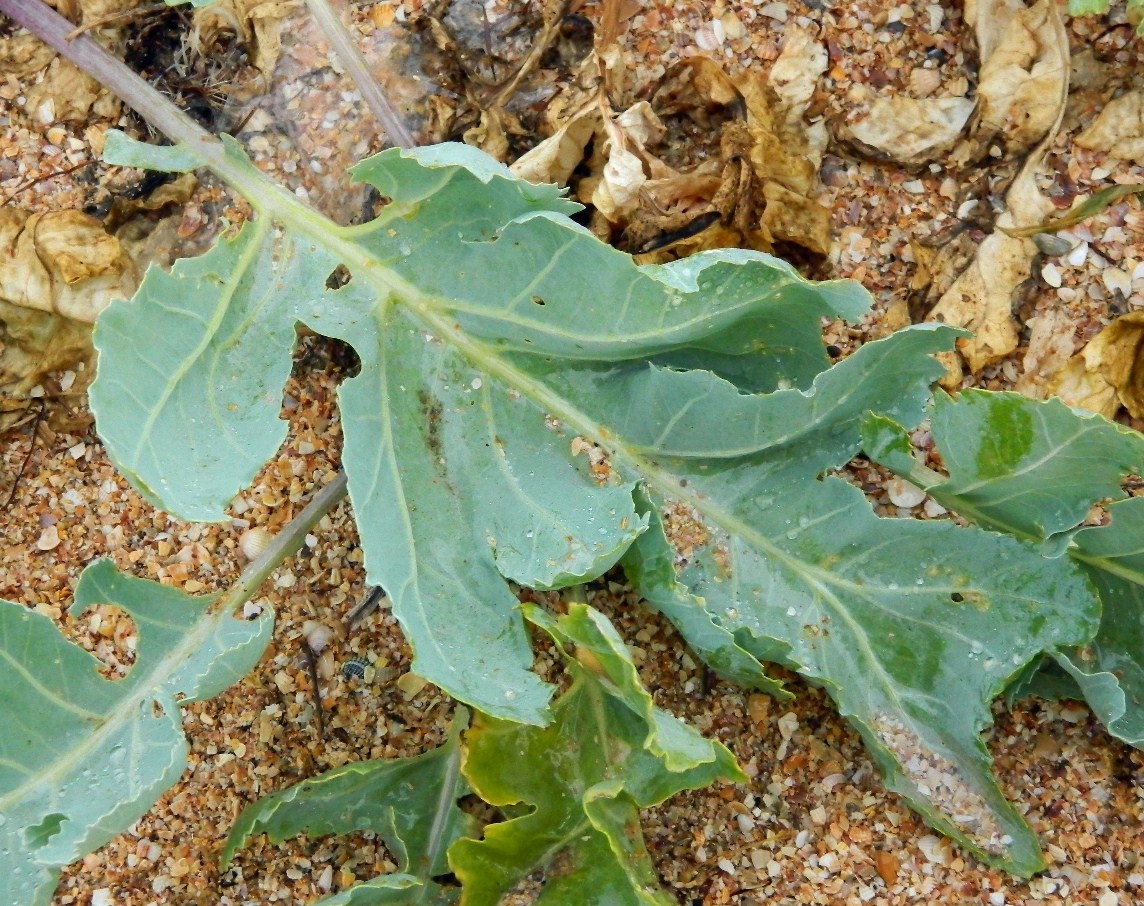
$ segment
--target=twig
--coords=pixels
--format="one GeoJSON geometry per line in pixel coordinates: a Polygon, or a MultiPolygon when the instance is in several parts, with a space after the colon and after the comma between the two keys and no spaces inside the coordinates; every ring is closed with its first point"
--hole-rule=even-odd
{"type": "Polygon", "coordinates": [[[371,73],[367,64],[339,18],[326,0],[306,0],[307,6],[325,35],[346,71],[361,92],[364,102],[381,124],[394,145],[406,149],[415,147],[417,143],[371,73]]]}
{"type": "Polygon", "coordinates": [[[10,492],[4,504],[3,509],[7,510],[14,501],[19,483],[25,472],[36,446],[36,440],[39,426],[46,411],[46,401],[42,398],[38,398],[39,408],[33,420],[30,435],[30,447],[13,479],[10,492]]]}

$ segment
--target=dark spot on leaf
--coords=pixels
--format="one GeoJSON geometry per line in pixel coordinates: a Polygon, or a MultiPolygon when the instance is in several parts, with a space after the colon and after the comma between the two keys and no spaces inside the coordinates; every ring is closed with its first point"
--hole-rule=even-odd
{"type": "Polygon", "coordinates": [[[420,389],[417,393],[418,400],[421,406],[424,419],[424,432],[427,445],[435,458],[439,458],[441,454],[440,427],[442,408],[440,402],[426,391],[420,389]]]}
{"type": "Polygon", "coordinates": [[[543,306],[547,303],[540,297],[535,295],[530,299],[533,303],[539,306],[543,306]]]}
{"type": "Polygon", "coordinates": [[[955,592],[950,595],[951,601],[955,603],[961,603],[965,600],[963,595],[959,592],[955,592]]]}

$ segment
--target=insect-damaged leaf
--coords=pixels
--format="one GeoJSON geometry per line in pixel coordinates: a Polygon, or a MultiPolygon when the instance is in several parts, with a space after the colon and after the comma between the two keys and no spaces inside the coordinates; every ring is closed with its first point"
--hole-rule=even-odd
{"type": "Polygon", "coordinates": [[[208,607],[215,596],[193,598],[177,590],[119,574],[111,562],[103,559],[86,568],[76,588],[74,614],[94,604],[115,604],[131,614],[138,631],[137,660],[125,677],[113,682],[100,676],[98,659],[66,641],[49,619],[18,604],[0,601],[0,716],[6,729],[0,739],[0,873],[11,902],[34,906],[49,904],[61,867],[101,846],[143,815],[184,770],[188,748],[182,730],[179,705],[212,697],[243,677],[257,662],[269,640],[272,622],[268,617],[250,623],[208,607]]]}
{"type": "Polygon", "coordinates": [[[590,902],[666,906],[676,901],[660,889],[640,831],[637,810],[655,805],[678,791],[706,786],[717,779],[745,780],[728,751],[653,705],[618,634],[600,614],[586,605],[572,604],[567,616],[556,619],[534,606],[526,606],[527,618],[550,635],[569,660],[574,683],[552,706],[554,722],[541,729],[478,716],[466,740],[465,774],[480,797],[515,816],[509,820],[485,826],[483,840],[461,840],[449,851],[449,864],[463,885],[465,906],[494,906],[508,889],[538,869],[544,869],[546,883],[537,904],[583,904],[590,890],[590,902]]]}
{"type": "Polygon", "coordinates": [[[598,575],[614,563],[646,524],[631,499],[637,473],[620,475],[590,456],[608,427],[553,387],[561,371],[656,358],[676,365],[707,354],[712,367],[746,385],[805,384],[827,365],[819,335],[820,316],[858,316],[869,298],[856,284],[809,284],[783,261],[732,249],[665,266],[639,268],[565,217],[576,208],[550,186],[531,186],[470,147],[442,146],[376,156],[354,171],[392,200],[375,221],[341,229],[274,192],[254,197],[263,217],[198,260],[178,263],[169,275],[152,272],[133,301],[114,304],[99,324],[100,372],[92,396],[106,444],[118,465],[159,505],[190,518],[220,518],[231,496],[273,452],[284,432],[276,417],[296,320],[353,344],[363,368],[341,388],[346,473],[371,581],[386,588],[417,657],[413,669],[463,700],[499,716],[541,724],[549,691],[527,668],[531,658],[525,630],[505,577],[535,586],[558,587],[598,575]],[[330,290],[327,280],[338,264],[349,270],[349,285],[330,290]]]}
{"type": "MultiPolygon", "coordinates": [[[[164,386],[153,397],[106,393],[104,419],[127,407],[139,432],[108,443],[141,454],[127,465],[164,502],[220,513],[236,483],[237,465],[199,455],[192,468],[172,469],[150,451],[184,452],[200,427],[187,417],[196,392],[229,404],[210,406],[206,416],[253,469],[277,442],[274,406],[244,410],[242,401],[273,397],[284,373],[262,367],[275,346],[283,356],[294,319],[355,345],[363,370],[341,389],[346,468],[370,580],[386,588],[415,651],[415,671],[496,718],[544,724],[550,690],[527,670],[530,654],[524,625],[505,578],[555,588],[598,575],[620,559],[716,667],[760,685],[768,682],[742,656],[784,662],[826,686],[868,742],[888,778],[932,822],[990,860],[1022,874],[1041,866],[1036,841],[996,788],[978,732],[989,720],[988,702],[1029,660],[1088,639],[1096,625],[1088,585],[1067,560],[1046,561],[1032,548],[972,528],[877,519],[859,491],[834,478],[818,479],[858,452],[869,415],[912,425],[921,418],[939,368],[930,356],[949,349],[959,333],[942,324],[915,327],[872,344],[829,369],[819,334],[821,317],[858,317],[869,299],[854,283],[811,284],[774,257],[734,250],[707,253],[664,266],[637,267],[567,219],[572,206],[552,188],[524,184],[471,148],[440,146],[373,157],[354,171],[390,200],[376,221],[357,227],[337,228],[277,194],[255,196],[261,218],[235,246],[172,272],[190,328],[173,376],[145,363],[164,386]],[[351,277],[340,290],[326,285],[337,264],[351,277]],[[252,367],[227,358],[242,347],[257,351],[252,367]],[[653,517],[659,518],[647,545],[632,546],[653,517]]],[[[147,292],[109,310],[105,355],[137,363],[146,356],[125,329],[165,300],[147,292]]]]}

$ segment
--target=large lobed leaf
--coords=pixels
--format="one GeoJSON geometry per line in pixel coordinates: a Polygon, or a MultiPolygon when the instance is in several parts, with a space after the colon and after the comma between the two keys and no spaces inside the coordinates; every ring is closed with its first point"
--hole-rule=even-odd
{"type": "Polygon", "coordinates": [[[438,147],[377,155],[354,170],[390,200],[378,219],[359,227],[337,228],[275,196],[251,197],[262,215],[233,245],[171,272],[187,327],[179,364],[154,396],[121,392],[148,352],[139,337],[163,323],[166,281],[150,277],[134,300],[109,307],[97,332],[102,372],[92,393],[101,425],[125,417],[136,426],[125,439],[108,437],[113,454],[170,509],[220,514],[231,493],[278,442],[275,407],[248,404],[271,392],[281,373],[230,364],[241,348],[283,357],[293,319],[354,344],[363,369],[341,389],[346,470],[370,580],[386,588],[413,648],[416,671],[495,718],[544,725],[550,690],[530,671],[526,629],[506,579],[551,589],[597,576],[620,559],[643,592],[723,674],[777,692],[779,688],[747,659],[780,661],[825,685],[871,747],[887,778],[929,821],[991,861],[1026,875],[1042,866],[1035,838],[997,788],[978,732],[989,722],[989,700],[1030,662],[1092,638],[1099,612],[1088,584],[1072,561],[1045,559],[1035,547],[977,529],[876,518],[859,490],[823,475],[859,451],[870,415],[913,426],[922,418],[938,368],[931,355],[950,348],[958,332],[942,325],[917,326],[870,345],[829,369],[819,334],[821,317],[855,318],[867,309],[868,296],[853,283],[810,284],[777,258],[738,250],[707,253],[665,266],[638,267],[567,219],[573,207],[551,187],[528,185],[470,147],[438,147]],[[236,463],[203,451],[181,474],[165,463],[208,426],[232,437],[236,463]],[[206,395],[209,421],[193,422],[184,403],[206,395]],[[326,284],[339,263],[351,278],[340,290],[326,284]]]}
{"type": "MultiPolygon", "coordinates": [[[[101,364],[91,400],[112,459],[159,505],[188,518],[224,518],[223,507],[282,440],[276,398],[289,366],[292,325],[298,320],[352,343],[362,360],[361,373],[343,386],[344,463],[371,581],[385,587],[415,653],[415,669],[460,699],[503,717],[543,724],[550,691],[531,672],[528,639],[506,578],[539,587],[559,587],[599,575],[616,562],[647,524],[632,500],[636,476],[599,482],[587,455],[574,456],[576,435],[600,440],[608,428],[554,387],[561,371],[706,351],[756,384],[804,383],[827,363],[817,331],[820,316],[857,316],[869,300],[856,284],[811,285],[786,264],[768,256],[734,250],[698,256],[672,266],[639,268],[566,218],[576,207],[551,186],[532,186],[467,146],[440,146],[409,153],[385,152],[355,170],[391,200],[380,217],[363,226],[340,228],[274,196],[252,202],[279,205],[198,260],[177,263],[169,275],[151,270],[134,300],[110,305],[95,331],[101,364]],[[339,290],[326,285],[338,264],[348,267],[351,282],[339,290]]],[[[130,163],[149,152],[134,146],[130,163]]]]}
{"type": "Polygon", "coordinates": [[[0,712],[5,730],[0,736],[0,875],[10,902],[30,906],[49,904],[62,867],[102,845],[140,818],[183,771],[188,749],[182,730],[179,705],[212,697],[243,677],[257,662],[270,638],[272,619],[245,621],[211,607],[214,596],[193,598],[178,590],[119,574],[109,560],[101,560],[84,570],[76,590],[73,614],[95,604],[114,604],[131,614],[138,632],[137,659],[125,677],[114,682],[102,677],[97,658],[66,641],[49,619],[15,603],[0,601],[0,712]]]}
{"type": "Polygon", "coordinates": [[[1082,567],[1097,593],[1102,607],[1099,629],[1091,642],[1055,652],[1055,660],[1076,683],[1070,687],[1055,670],[1019,677],[1018,691],[1051,695],[1082,694],[1112,734],[1138,747],[1144,745],[1144,542],[1144,498],[1125,499],[1124,478],[1144,468],[1144,436],[1091,413],[1071,409],[1056,399],[1038,403],[1016,394],[967,391],[955,400],[938,396],[932,415],[932,435],[949,474],[944,477],[917,467],[901,429],[888,420],[870,420],[866,426],[867,450],[885,463],[925,488],[941,503],[981,525],[1046,543],[1047,552],[1066,555],[1082,567]],[[1092,505],[1102,501],[1107,504],[1108,524],[1081,528],[1092,505]]]}

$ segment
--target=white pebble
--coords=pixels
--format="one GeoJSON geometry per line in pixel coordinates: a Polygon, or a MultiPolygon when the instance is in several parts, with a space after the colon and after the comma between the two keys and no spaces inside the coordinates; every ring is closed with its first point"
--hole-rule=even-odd
{"type": "Polygon", "coordinates": [[[794,712],[788,712],[780,717],[778,721],[778,728],[783,739],[788,741],[798,729],[799,723],[797,716],[794,712]]]}
{"type": "Polygon", "coordinates": [[[721,870],[730,875],[734,875],[736,872],[735,866],[728,858],[723,858],[718,861],[718,866],[721,870]]]}
{"type": "Polygon", "coordinates": [[[945,514],[949,511],[936,500],[932,498],[928,498],[925,503],[923,510],[926,515],[931,518],[936,518],[945,514]]]}
{"type": "Polygon", "coordinates": [[[1089,248],[1088,243],[1082,241],[1067,255],[1066,260],[1071,266],[1078,267],[1084,264],[1087,258],[1089,248]]]}
{"type": "Polygon", "coordinates": [[[1115,267],[1108,267],[1102,273],[1102,279],[1105,286],[1112,294],[1118,292],[1124,297],[1131,295],[1131,280],[1128,274],[1122,269],[1115,267]]]}
{"type": "Polygon", "coordinates": [[[1052,262],[1048,262],[1042,268],[1041,275],[1047,285],[1054,288],[1060,288],[1063,282],[1061,274],[1056,265],[1052,262]]]}

